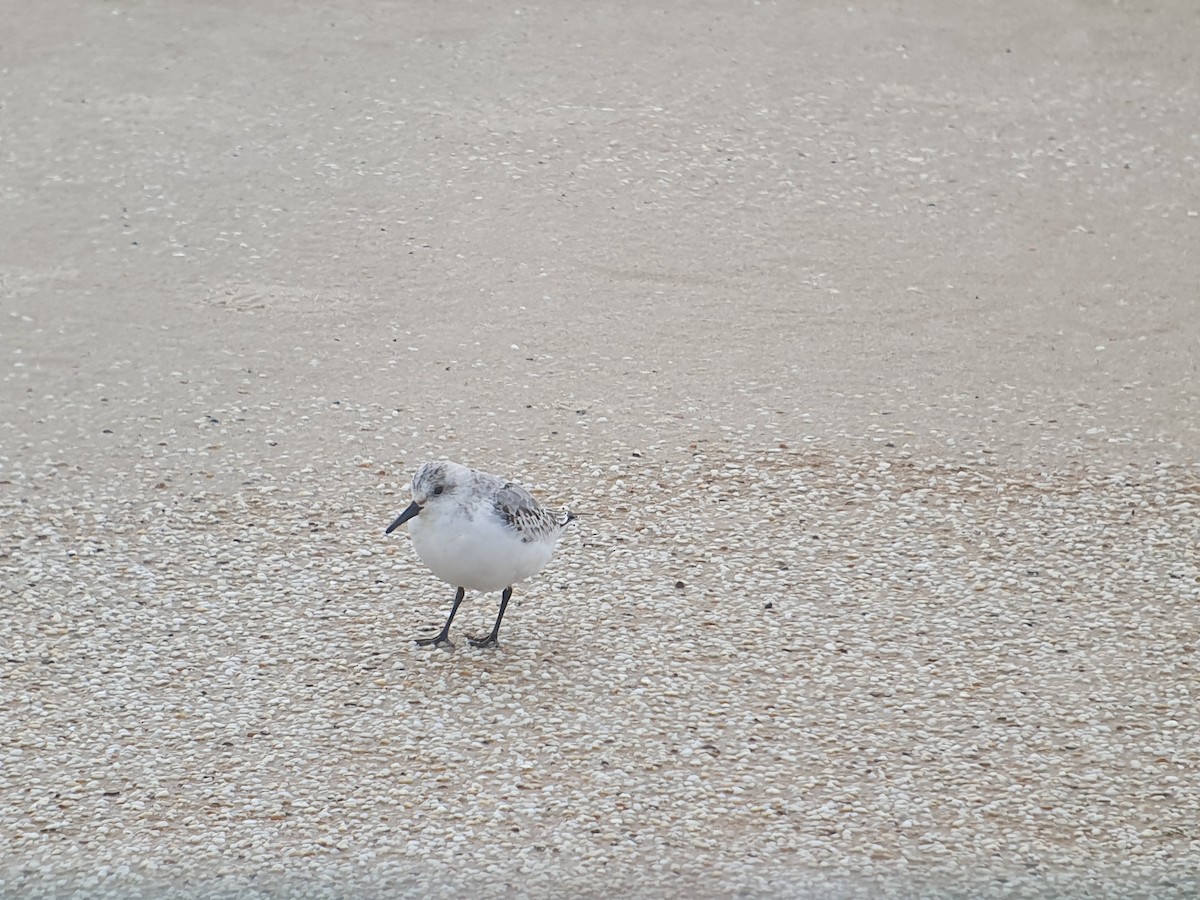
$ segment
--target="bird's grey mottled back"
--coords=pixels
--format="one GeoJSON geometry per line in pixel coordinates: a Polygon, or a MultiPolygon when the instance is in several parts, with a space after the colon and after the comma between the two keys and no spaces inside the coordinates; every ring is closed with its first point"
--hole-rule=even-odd
{"type": "Polygon", "coordinates": [[[513,483],[509,482],[496,492],[494,506],[496,513],[506,525],[520,535],[523,541],[541,539],[562,528],[565,523],[552,513],[542,507],[528,491],[513,483]]]}

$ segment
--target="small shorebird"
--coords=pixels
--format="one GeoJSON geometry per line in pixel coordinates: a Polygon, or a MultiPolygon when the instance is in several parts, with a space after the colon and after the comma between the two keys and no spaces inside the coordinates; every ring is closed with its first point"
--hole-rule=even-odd
{"type": "Polygon", "coordinates": [[[567,510],[558,515],[543,508],[526,489],[496,476],[447,461],[424,463],[416,472],[411,485],[413,501],[386,530],[387,535],[406,522],[415,552],[434,575],[457,589],[449,616],[437,637],[417,640],[417,645],[453,645],[449,638],[451,624],[467,590],[502,591],[499,613],[488,637],[468,639],[475,647],[495,647],[513,585],[537,574],[550,561],[557,542],[574,515],[567,510]]]}

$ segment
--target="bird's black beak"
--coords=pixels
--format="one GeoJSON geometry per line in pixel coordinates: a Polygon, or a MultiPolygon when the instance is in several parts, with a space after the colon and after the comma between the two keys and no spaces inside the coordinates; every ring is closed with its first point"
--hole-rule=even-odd
{"type": "Polygon", "coordinates": [[[389,534],[401,525],[413,518],[421,512],[422,507],[414,501],[407,508],[386,530],[384,534],[389,534]]]}

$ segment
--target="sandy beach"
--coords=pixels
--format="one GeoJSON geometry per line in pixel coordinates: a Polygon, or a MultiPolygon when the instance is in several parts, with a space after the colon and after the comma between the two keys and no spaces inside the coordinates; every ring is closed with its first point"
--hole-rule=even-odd
{"type": "MultiPolygon", "coordinates": [[[[10,5],[0,49],[0,639],[0,897],[1190,897],[1200,893],[1200,55],[1200,11],[1193,2],[833,3],[546,4],[62,2],[10,5]],[[384,536],[418,464],[441,456],[511,477],[580,516],[545,572],[517,588],[498,651],[416,648],[443,623],[453,592],[422,568],[403,533],[384,536]]],[[[459,616],[463,631],[487,630],[499,598],[474,594],[459,616]]]]}

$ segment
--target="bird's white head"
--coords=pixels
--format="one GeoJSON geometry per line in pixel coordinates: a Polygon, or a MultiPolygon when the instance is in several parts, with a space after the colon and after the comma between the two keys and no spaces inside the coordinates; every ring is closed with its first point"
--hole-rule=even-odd
{"type": "Polygon", "coordinates": [[[404,523],[418,515],[429,505],[436,507],[453,501],[455,492],[464,482],[469,470],[462,466],[448,461],[431,461],[421,465],[412,479],[411,486],[413,501],[409,506],[389,527],[385,533],[390,533],[404,523]]]}
{"type": "Polygon", "coordinates": [[[431,503],[438,503],[448,494],[452,494],[459,482],[457,470],[464,468],[454,463],[443,461],[426,462],[419,467],[413,478],[411,485],[413,500],[422,507],[431,503]]]}

